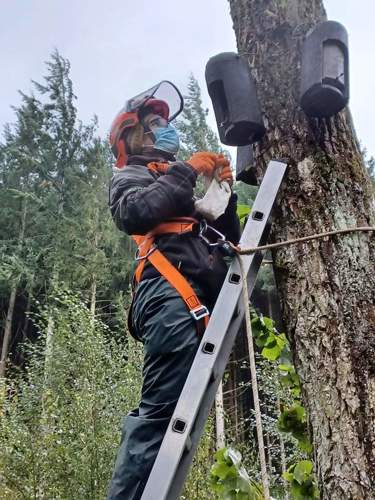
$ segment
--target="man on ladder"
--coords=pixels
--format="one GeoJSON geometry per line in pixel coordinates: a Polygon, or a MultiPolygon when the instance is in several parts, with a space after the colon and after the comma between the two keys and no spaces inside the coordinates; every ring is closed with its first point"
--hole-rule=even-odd
{"type": "Polygon", "coordinates": [[[129,318],[129,329],[133,336],[144,344],[143,386],[139,408],[130,412],[125,419],[120,446],[108,496],[110,500],[133,500],[140,499],[166,430],[196,353],[211,311],[228,270],[219,245],[226,239],[236,244],[240,235],[239,221],[236,212],[236,197],[228,187],[233,181],[229,162],[222,155],[206,152],[197,152],[186,162],[175,160],[180,145],[177,132],[170,123],[183,109],[183,98],[173,83],[163,81],[147,91],[129,100],[113,122],[110,135],[111,148],[117,160],[110,188],[110,209],[115,222],[119,229],[131,235],[138,246],[133,301],[129,318]],[[207,203],[195,202],[193,192],[199,174],[216,179],[212,181],[214,200],[207,198],[207,203]],[[221,183],[226,186],[229,192],[214,187],[221,183]],[[208,225],[201,213],[209,216],[212,222],[208,225]]]}

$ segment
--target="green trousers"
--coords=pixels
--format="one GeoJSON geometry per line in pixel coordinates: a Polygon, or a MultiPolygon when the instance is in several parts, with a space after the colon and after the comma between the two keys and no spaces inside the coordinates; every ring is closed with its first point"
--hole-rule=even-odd
{"type": "MultiPolygon", "coordinates": [[[[196,324],[179,295],[164,279],[161,277],[143,281],[139,284],[133,306],[132,318],[135,332],[144,344],[143,384],[139,408],[132,411],[125,417],[120,445],[107,500],[136,500],[140,499],[166,430],[191,366],[200,341],[197,333],[196,324]]],[[[202,295],[197,287],[194,288],[202,301],[202,295]]]]}

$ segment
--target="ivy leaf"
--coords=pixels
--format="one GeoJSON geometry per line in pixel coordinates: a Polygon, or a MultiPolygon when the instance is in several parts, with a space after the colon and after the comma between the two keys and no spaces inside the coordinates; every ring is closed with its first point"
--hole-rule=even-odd
{"type": "Polygon", "coordinates": [[[254,336],[255,337],[256,337],[262,334],[264,329],[263,330],[263,325],[259,317],[257,316],[251,320],[251,322],[252,332],[254,336]]]}
{"type": "Polygon", "coordinates": [[[274,328],[274,322],[271,318],[263,316],[263,318],[262,319],[264,324],[267,329],[273,332],[274,328]]]}
{"type": "Polygon", "coordinates": [[[300,397],[301,393],[301,391],[300,387],[292,387],[291,390],[292,395],[296,397],[300,397]]]}
{"type": "Polygon", "coordinates": [[[269,332],[267,341],[265,345],[267,347],[272,347],[276,345],[277,343],[277,338],[273,332],[269,332]]]}
{"type": "Polygon", "coordinates": [[[306,453],[310,453],[313,451],[313,447],[307,436],[300,436],[302,437],[298,437],[298,444],[300,449],[306,453]]]}
{"type": "Polygon", "coordinates": [[[313,463],[309,460],[302,460],[296,464],[296,466],[294,470],[293,475],[297,482],[302,485],[308,478],[310,475],[313,469],[313,463]]]}
{"type": "Polygon", "coordinates": [[[304,422],[306,419],[305,415],[305,411],[304,407],[300,404],[295,404],[293,407],[294,410],[299,420],[304,422]]]}
{"type": "Polygon", "coordinates": [[[266,345],[268,338],[268,334],[266,333],[262,333],[257,337],[256,338],[255,342],[258,347],[263,347],[266,345]]]}
{"type": "Polygon", "coordinates": [[[228,448],[224,447],[220,449],[214,454],[214,459],[218,461],[225,461],[225,456],[227,449],[228,448]]]}
{"type": "Polygon", "coordinates": [[[230,466],[229,467],[226,463],[220,462],[216,463],[214,463],[211,469],[211,474],[218,477],[218,478],[222,480],[226,478],[229,472],[230,466]]]}
{"type": "Polygon", "coordinates": [[[244,205],[241,204],[237,205],[237,215],[239,219],[241,224],[243,223],[246,217],[250,214],[251,210],[251,209],[248,205],[244,205]]]}
{"type": "Polygon", "coordinates": [[[271,361],[275,361],[279,356],[281,351],[278,345],[277,344],[270,348],[268,347],[264,347],[261,352],[261,355],[267,359],[271,361]]]}
{"type": "Polygon", "coordinates": [[[278,366],[279,370],[290,373],[293,373],[295,371],[294,366],[293,366],[289,364],[279,364],[278,366]]]}
{"type": "Polygon", "coordinates": [[[293,472],[286,471],[288,472],[283,473],[282,476],[286,481],[291,482],[293,481],[294,477],[293,472]]]}
{"type": "Polygon", "coordinates": [[[275,336],[276,342],[280,349],[280,354],[286,344],[286,339],[281,335],[277,335],[279,336],[275,336]]]}

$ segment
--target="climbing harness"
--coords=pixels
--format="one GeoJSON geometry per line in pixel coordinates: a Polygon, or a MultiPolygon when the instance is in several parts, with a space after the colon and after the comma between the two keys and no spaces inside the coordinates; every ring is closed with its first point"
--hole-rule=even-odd
{"type": "Polygon", "coordinates": [[[155,242],[155,238],[162,235],[173,234],[177,234],[181,235],[189,233],[194,233],[199,237],[211,248],[226,243],[224,235],[211,226],[209,226],[205,220],[199,221],[193,218],[185,217],[181,217],[160,224],[145,235],[133,235],[132,237],[138,247],[136,254],[136,260],[138,264],[134,275],[135,283],[139,283],[147,260],[170,284],[178,293],[181,297],[195,321],[197,321],[198,332],[202,334],[201,319],[205,328],[207,327],[209,319],[209,312],[206,306],[201,303],[192,287],[188,281],[179,271],[163,254],[157,247],[155,242]]]}

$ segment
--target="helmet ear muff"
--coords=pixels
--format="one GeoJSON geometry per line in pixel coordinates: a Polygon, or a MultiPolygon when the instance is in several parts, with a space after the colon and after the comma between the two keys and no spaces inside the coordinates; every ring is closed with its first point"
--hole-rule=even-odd
{"type": "Polygon", "coordinates": [[[126,153],[125,143],[124,139],[121,139],[117,141],[117,159],[115,165],[118,168],[122,168],[126,165],[128,157],[126,153]]]}
{"type": "Polygon", "coordinates": [[[137,113],[125,112],[120,112],[116,117],[113,122],[111,126],[110,134],[109,141],[110,139],[111,148],[113,153],[116,158],[116,167],[121,168],[126,165],[127,159],[127,153],[125,140],[124,136],[126,132],[139,124],[139,119],[137,113]]]}
{"type": "Polygon", "coordinates": [[[130,128],[124,130],[123,136],[124,138],[126,151],[128,155],[141,154],[142,152],[144,140],[144,135],[145,131],[143,126],[141,123],[137,123],[136,125],[130,128]]]}

